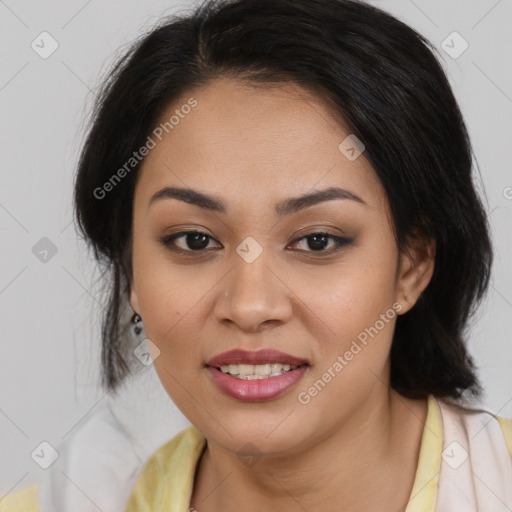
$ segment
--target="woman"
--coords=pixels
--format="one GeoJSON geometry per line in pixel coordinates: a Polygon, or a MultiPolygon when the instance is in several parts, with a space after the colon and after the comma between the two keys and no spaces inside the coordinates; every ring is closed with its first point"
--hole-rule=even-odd
{"type": "Polygon", "coordinates": [[[75,194],[77,220],[81,231],[111,275],[111,295],[103,330],[103,373],[105,389],[115,390],[131,372],[133,356],[123,341],[122,310],[127,303],[134,310],[133,322],[144,329],[147,347],[163,387],[192,425],[155,452],[142,470],[124,510],[128,511],[334,510],[425,511],[512,509],[512,421],[470,408],[481,389],[463,336],[469,319],[488,287],[492,253],[485,213],[472,182],[472,152],[464,122],[446,78],[427,40],[395,18],[362,2],[343,0],[239,0],[206,3],[192,14],[168,20],[137,43],[116,66],[98,102],[94,121],[80,159],[75,194]]]}

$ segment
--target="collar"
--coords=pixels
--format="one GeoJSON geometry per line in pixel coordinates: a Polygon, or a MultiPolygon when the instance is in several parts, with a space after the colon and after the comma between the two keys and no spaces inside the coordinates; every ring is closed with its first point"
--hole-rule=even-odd
{"type": "MultiPolygon", "coordinates": [[[[434,512],[436,507],[443,440],[441,411],[436,400],[431,394],[428,398],[427,415],[423,432],[417,469],[413,486],[406,512],[434,512]]],[[[187,512],[190,506],[196,469],[200,459],[206,446],[206,440],[197,428],[191,425],[176,437],[183,437],[172,455],[171,467],[177,467],[177,473],[168,480],[168,496],[173,498],[163,502],[175,505],[169,512],[187,512]]]]}

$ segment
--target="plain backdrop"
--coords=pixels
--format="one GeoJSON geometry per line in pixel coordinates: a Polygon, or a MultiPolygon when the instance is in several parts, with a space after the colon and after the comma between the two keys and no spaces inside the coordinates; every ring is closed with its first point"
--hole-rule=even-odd
{"type": "MultiPolygon", "coordinates": [[[[0,56],[1,160],[0,215],[1,234],[0,299],[1,316],[0,419],[0,495],[39,479],[44,470],[34,463],[30,453],[44,440],[56,446],[93,411],[106,395],[99,385],[99,290],[93,281],[97,273],[91,257],[78,239],[72,221],[72,191],[74,172],[88,114],[99,82],[119,54],[135,38],[150,28],[160,17],[190,7],[194,2],[115,0],[66,0],[54,1],[0,0],[0,56]],[[59,47],[45,59],[31,45],[44,31],[47,52],[55,40],[59,47]]],[[[512,80],[510,52],[512,45],[512,3],[508,0],[389,0],[372,2],[403,20],[431,40],[439,50],[469,130],[480,170],[476,175],[477,187],[483,190],[494,242],[495,260],[490,290],[469,330],[469,348],[477,364],[486,393],[481,404],[488,410],[512,419],[512,270],[512,176],[510,164],[512,160],[512,80]],[[467,50],[456,56],[467,43],[467,50]]],[[[161,426],[160,439],[171,438],[187,422],[175,408],[169,411],[170,422],[161,426]]],[[[133,418],[141,412],[136,388],[133,395],[133,418]]],[[[165,391],[154,391],[161,401],[165,391]]]]}

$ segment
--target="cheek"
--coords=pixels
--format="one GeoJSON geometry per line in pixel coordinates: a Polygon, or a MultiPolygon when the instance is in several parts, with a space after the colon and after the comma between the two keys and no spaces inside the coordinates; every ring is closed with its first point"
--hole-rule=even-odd
{"type": "MultiPolygon", "coordinates": [[[[282,290],[282,300],[297,300],[294,321],[299,321],[316,339],[325,361],[335,352],[344,353],[355,338],[373,326],[394,303],[394,281],[396,265],[396,253],[390,237],[379,238],[373,234],[360,239],[357,246],[350,249],[336,264],[308,264],[303,267],[291,265],[276,269],[296,297],[292,297],[288,290],[282,290]]],[[[144,239],[144,231],[134,248],[133,262],[135,287],[147,337],[157,345],[162,353],[173,354],[173,362],[182,357],[192,356],[190,349],[199,338],[205,324],[212,313],[213,301],[219,292],[215,287],[222,273],[215,272],[215,263],[198,262],[178,265],[166,257],[165,250],[158,247],[150,240],[144,239]]],[[[388,322],[382,330],[381,337],[387,336],[392,326],[388,322]]]]}
{"type": "Polygon", "coordinates": [[[356,396],[373,385],[377,375],[381,375],[389,354],[396,319],[395,300],[395,284],[396,254],[392,243],[387,246],[374,244],[357,251],[325,279],[323,289],[314,288],[315,292],[307,294],[312,308],[330,328],[329,335],[317,340],[318,350],[321,354],[313,380],[320,378],[325,371],[337,375],[336,382],[325,395],[334,394],[344,398],[348,392],[356,396]]]}
{"type": "Polygon", "coordinates": [[[350,266],[350,272],[340,273],[338,277],[331,280],[325,294],[310,296],[322,318],[332,331],[329,336],[317,338],[317,353],[320,354],[314,367],[310,379],[301,386],[299,400],[302,405],[305,396],[321,414],[331,409],[334,403],[344,404],[345,410],[351,410],[366,399],[374,387],[383,381],[383,375],[388,359],[396,317],[396,310],[393,306],[394,302],[394,268],[392,264],[386,272],[378,271],[379,261],[371,265],[369,261],[361,262],[350,266]]]}
{"type": "Polygon", "coordinates": [[[143,319],[146,336],[159,347],[162,353],[171,352],[176,356],[180,353],[182,348],[190,347],[194,337],[194,329],[198,330],[197,316],[204,304],[204,300],[214,284],[212,278],[198,279],[198,272],[193,265],[185,266],[172,265],[159,250],[147,243],[145,247],[141,245],[134,252],[133,270],[134,274],[134,283],[137,294],[140,312],[143,319]]]}
{"type": "Polygon", "coordinates": [[[362,254],[356,254],[351,261],[329,273],[328,279],[324,279],[323,288],[311,287],[311,271],[308,277],[308,302],[311,306],[312,310],[324,319],[326,323],[344,339],[348,336],[353,336],[366,327],[375,323],[384,312],[393,306],[395,292],[395,261],[390,257],[372,258],[362,254]]]}

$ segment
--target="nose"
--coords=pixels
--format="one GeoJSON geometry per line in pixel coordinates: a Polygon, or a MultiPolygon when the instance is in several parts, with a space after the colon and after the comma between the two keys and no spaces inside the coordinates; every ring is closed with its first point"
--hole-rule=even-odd
{"type": "Polygon", "coordinates": [[[292,294],[285,281],[275,266],[270,265],[263,252],[255,261],[249,263],[235,255],[232,271],[227,275],[214,308],[214,314],[218,322],[235,325],[240,329],[247,332],[257,332],[272,326],[277,326],[289,320],[293,312],[292,303],[292,294]]]}

